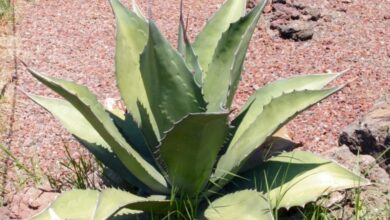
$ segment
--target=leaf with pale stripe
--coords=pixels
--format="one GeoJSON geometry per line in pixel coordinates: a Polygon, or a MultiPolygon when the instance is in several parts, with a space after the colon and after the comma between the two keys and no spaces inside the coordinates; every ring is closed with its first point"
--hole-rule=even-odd
{"type": "Polygon", "coordinates": [[[226,153],[222,156],[217,165],[214,177],[215,182],[219,178],[222,185],[233,177],[228,173],[237,173],[240,168],[252,153],[269,137],[282,126],[300,112],[304,110],[325,98],[341,89],[341,87],[340,87],[330,89],[316,90],[294,91],[290,93],[281,95],[281,96],[273,99],[267,104],[262,107],[263,109],[246,131],[235,141],[233,140],[230,144],[226,153]]]}
{"type": "Polygon", "coordinates": [[[229,109],[238,84],[241,77],[242,68],[248,46],[263,9],[266,1],[263,0],[248,14],[229,26],[229,29],[223,33],[222,37],[219,41],[206,75],[204,81],[204,94],[205,98],[208,103],[207,110],[210,112],[220,111],[222,108],[229,109]]]}
{"type": "Polygon", "coordinates": [[[230,24],[235,22],[241,17],[245,14],[246,6],[246,0],[227,0],[214,15],[210,18],[201,32],[197,36],[193,45],[194,51],[198,58],[199,58],[199,62],[202,69],[207,73],[208,67],[212,60],[214,52],[220,39],[222,35],[228,28],[230,24]]]}
{"type": "Polygon", "coordinates": [[[289,93],[293,91],[310,90],[314,90],[321,89],[330,82],[339,76],[341,74],[319,74],[315,75],[296,76],[289,78],[275,81],[257,90],[255,94],[253,94],[242,108],[240,112],[237,117],[233,120],[232,124],[237,125],[234,136],[232,142],[236,142],[241,136],[253,123],[263,110],[263,106],[271,101],[274,97],[278,97],[285,93],[289,93]]]}
{"type": "Polygon", "coordinates": [[[115,65],[117,84],[122,98],[128,110],[133,117],[137,124],[141,124],[142,120],[148,120],[153,128],[153,132],[158,136],[159,134],[157,126],[150,109],[149,103],[140,70],[140,56],[147,42],[148,36],[148,23],[135,13],[129,10],[121,4],[119,0],[111,0],[111,5],[115,14],[117,27],[116,40],[115,65]],[[142,106],[148,111],[149,118],[141,118],[138,102],[142,103],[142,106]]]}

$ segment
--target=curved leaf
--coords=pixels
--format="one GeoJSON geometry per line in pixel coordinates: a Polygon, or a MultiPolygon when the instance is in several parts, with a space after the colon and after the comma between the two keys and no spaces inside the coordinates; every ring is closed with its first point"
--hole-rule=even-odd
{"type": "Polygon", "coordinates": [[[220,111],[222,108],[229,109],[239,82],[241,77],[242,68],[246,53],[249,43],[266,2],[265,0],[264,0],[256,6],[250,13],[240,19],[236,22],[231,24],[226,32],[223,33],[222,37],[219,41],[211,62],[208,68],[207,74],[204,80],[204,94],[205,98],[208,103],[207,110],[210,112],[220,111]]]}
{"type": "Polygon", "coordinates": [[[237,136],[240,136],[242,131],[246,130],[247,128],[253,121],[262,111],[262,106],[270,102],[273,97],[278,97],[284,93],[289,93],[293,91],[310,90],[315,90],[322,89],[326,85],[339,76],[343,73],[338,73],[336,74],[318,74],[297,76],[275,81],[259,89],[252,95],[241,109],[236,119],[231,123],[240,125],[240,131],[237,136]],[[239,121],[245,120],[245,122],[236,123],[237,119],[241,120],[239,121]],[[246,118],[244,119],[241,118],[244,111],[246,118]]]}
{"type": "Polygon", "coordinates": [[[147,42],[148,36],[148,25],[146,21],[136,13],[130,11],[121,4],[119,0],[111,0],[110,2],[116,18],[117,31],[116,36],[116,44],[115,63],[117,84],[123,100],[128,110],[138,124],[147,123],[143,121],[147,120],[153,127],[153,132],[159,135],[157,126],[152,114],[144,85],[141,75],[140,68],[140,56],[147,42]],[[149,118],[141,118],[141,113],[137,102],[141,103],[143,107],[148,111],[149,118]]]}
{"type": "MultiPolygon", "coordinates": [[[[198,57],[196,56],[191,44],[189,41],[184,25],[183,17],[182,12],[182,8],[181,8],[180,15],[179,27],[178,38],[178,51],[181,53],[185,60],[187,65],[190,70],[194,75],[194,79],[196,83],[199,87],[202,87],[203,81],[203,72],[198,61],[198,57]]],[[[181,1],[181,7],[182,7],[182,0],[181,1]]]]}
{"type": "Polygon", "coordinates": [[[130,193],[116,189],[106,189],[101,192],[94,190],[74,190],[66,192],[61,195],[46,209],[33,218],[35,220],[69,219],[82,219],[101,220],[109,218],[123,208],[126,208],[126,214],[139,214],[144,211],[148,212],[157,211],[155,212],[168,211],[170,206],[170,200],[150,198],[140,197],[130,193]]]}
{"type": "Polygon", "coordinates": [[[31,99],[51,113],[56,118],[60,121],[62,125],[84,145],[92,154],[108,168],[116,173],[124,180],[133,185],[148,191],[147,187],[134,177],[112,151],[110,147],[97,132],[95,129],[80,112],[67,101],[58,99],[28,94],[31,99]]]}
{"type": "MultiPolygon", "coordinates": [[[[262,107],[263,109],[253,122],[243,134],[236,139],[237,133],[231,142],[226,153],[222,156],[217,165],[216,171],[214,176],[215,180],[222,178],[222,184],[227,182],[232,176],[227,173],[236,173],[252,153],[269,137],[282,126],[300,112],[304,110],[332,94],[338,91],[341,87],[337,88],[318,90],[295,91],[273,99],[267,104],[262,107]]],[[[253,103],[251,107],[253,109],[253,103]]]]}
{"type": "Polygon", "coordinates": [[[160,192],[167,192],[167,184],[163,176],[150,164],[145,161],[125,140],[116,127],[109,115],[91,92],[84,86],[79,85],[69,81],[57,79],[52,77],[45,76],[29,69],[32,75],[44,84],[62,96],[78,110],[88,121],[110,147],[130,172],[151,189],[160,192]]]}
{"type": "Polygon", "coordinates": [[[204,214],[208,220],[235,220],[239,219],[252,220],[273,220],[272,208],[263,194],[256,191],[250,190],[244,190],[229,194],[224,196],[212,202],[206,210],[204,214]]]}
{"type": "Polygon", "coordinates": [[[147,20],[144,15],[142,11],[138,5],[136,1],[137,0],[132,0],[132,4],[133,12],[140,18],[145,21],[147,21],[147,20]]]}
{"type": "Polygon", "coordinates": [[[211,63],[213,56],[214,52],[220,39],[222,35],[228,28],[230,24],[235,22],[241,17],[245,14],[246,4],[247,0],[227,0],[213,16],[207,23],[203,30],[199,34],[194,42],[193,47],[195,53],[199,59],[200,66],[206,73],[208,69],[208,65],[211,63]]]}
{"type": "Polygon", "coordinates": [[[161,34],[153,22],[149,22],[149,39],[144,51],[141,56],[141,68],[142,76],[152,111],[156,120],[160,135],[163,136],[163,132],[171,128],[174,123],[189,113],[203,112],[205,105],[200,89],[196,84],[191,73],[188,69],[183,59],[180,55],[161,34]]]}
{"type": "Polygon", "coordinates": [[[268,160],[260,165],[252,171],[242,174],[242,178],[237,180],[233,186],[240,186],[239,189],[254,189],[266,193],[274,208],[287,208],[295,206],[302,206],[309,202],[314,201],[320,197],[334,191],[367,185],[369,182],[343,167],[334,162],[322,158],[310,152],[295,151],[293,152],[283,153],[268,160]]]}
{"type": "Polygon", "coordinates": [[[220,113],[218,114],[192,114],[187,116],[176,124],[166,135],[165,139],[163,139],[158,154],[166,168],[172,187],[177,187],[180,192],[191,196],[196,195],[202,190],[208,181],[218,153],[224,142],[228,131],[228,113],[220,113]]]}

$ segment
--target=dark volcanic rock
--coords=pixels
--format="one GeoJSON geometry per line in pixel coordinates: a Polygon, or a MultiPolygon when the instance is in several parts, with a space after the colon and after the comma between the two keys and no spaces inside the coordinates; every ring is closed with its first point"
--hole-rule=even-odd
{"type": "Polygon", "coordinates": [[[346,128],[345,128],[339,138],[339,144],[348,146],[353,153],[368,154],[373,156],[381,161],[380,165],[386,169],[389,174],[390,172],[390,149],[389,151],[390,143],[390,94],[387,94],[387,96],[383,98],[363,117],[346,128]]]}
{"type": "Polygon", "coordinates": [[[293,21],[286,24],[287,25],[282,25],[278,27],[279,32],[281,37],[287,39],[292,39],[296,41],[303,41],[311,39],[313,37],[314,33],[313,27],[309,23],[301,21],[293,21]]]}

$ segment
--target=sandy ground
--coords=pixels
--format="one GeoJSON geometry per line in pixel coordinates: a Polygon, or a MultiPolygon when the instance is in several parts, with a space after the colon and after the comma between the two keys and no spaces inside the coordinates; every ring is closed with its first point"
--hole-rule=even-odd
{"type": "MultiPolygon", "coordinates": [[[[345,75],[337,80],[336,84],[349,83],[342,91],[307,111],[291,122],[288,126],[295,141],[303,143],[305,149],[321,152],[333,147],[337,147],[337,137],[341,129],[350,123],[370,108],[376,99],[390,90],[390,2],[386,0],[373,0],[369,2],[361,0],[301,0],[292,2],[319,9],[322,17],[314,23],[314,35],[312,40],[298,42],[280,38],[277,33],[269,28],[273,11],[269,11],[259,24],[248,51],[244,75],[234,105],[238,109],[254,90],[273,80],[299,74],[323,73],[328,70],[336,72],[350,69],[345,75]]],[[[70,0],[66,1],[38,0],[31,2],[16,0],[17,18],[16,22],[17,56],[35,69],[47,74],[76,81],[86,85],[99,95],[101,101],[111,97],[119,97],[115,87],[114,66],[114,39],[115,29],[114,18],[107,0],[85,1],[70,0]]],[[[68,145],[75,157],[85,154],[66,131],[46,112],[27,98],[24,92],[46,95],[53,95],[50,91],[29,76],[20,64],[17,70],[18,89],[15,110],[8,109],[7,117],[14,111],[15,119],[10,138],[2,138],[1,143],[7,143],[13,153],[30,166],[33,160],[40,175],[46,174],[59,178],[66,173],[59,162],[64,159],[64,144],[68,145]]],[[[39,192],[30,192],[34,185],[30,180],[26,183],[16,174],[14,169],[9,169],[4,176],[6,178],[4,196],[6,206],[0,210],[5,216],[15,218],[25,218],[41,209],[51,199],[47,199],[37,206],[21,195],[32,193],[34,198],[41,196],[39,192]]],[[[178,1],[170,0],[160,1],[154,0],[153,15],[162,31],[175,43],[178,21],[178,1]]],[[[218,7],[223,1],[187,0],[184,5],[189,25],[188,31],[192,38],[200,29],[206,20],[218,7]]],[[[146,9],[146,1],[139,1],[142,7],[146,9]]]]}

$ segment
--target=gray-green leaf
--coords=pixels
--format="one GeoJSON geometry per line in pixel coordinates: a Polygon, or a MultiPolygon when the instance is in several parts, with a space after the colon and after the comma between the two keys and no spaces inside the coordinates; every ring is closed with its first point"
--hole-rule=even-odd
{"type": "Polygon", "coordinates": [[[334,191],[368,185],[368,181],[334,162],[322,158],[310,152],[298,151],[283,153],[270,159],[266,162],[261,164],[252,171],[240,174],[243,178],[235,180],[235,186],[240,186],[239,189],[255,189],[262,192],[267,193],[267,198],[269,198],[273,208],[289,208],[295,206],[302,206],[309,202],[314,201],[320,197],[334,191]]]}
{"type": "Polygon", "coordinates": [[[32,75],[44,84],[63,97],[77,109],[88,121],[95,129],[103,139],[110,147],[130,172],[151,189],[160,192],[167,192],[167,184],[163,176],[150,164],[145,161],[126,141],[120,133],[112,120],[101,104],[97,100],[96,96],[85,87],[69,81],[49,77],[29,69],[32,75]]]}
{"type": "Polygon", "coordinates": [[[262,107],[263,109],[253,122],[243,134],[237,138],[234,137],[230,144],[226,153],[222,156],[217,165],[216,171],[214,176],[215,180],[222,178],[221,183],[222,185],[233,176],[228,173],[236,173],[252,153],[269,137],[282,126],[300,112],[304,110],[332,94],[338,91],[340,87],[337,88],[318,90],[295,91],[273,99],[267,104],[262,107]]]}
{"type": "Polygon", "coordinates": [[[208,181],[218,153],[224,142],[228,131],[228,113],[210,114],[206,114],[193,114],[189,115],[180,121],[167,133],[166,138],[162,140],[159,155],[165,165],[172,187],[177,187],[180,192],[191,196],[196,195],[204,188],[208,181]]]}
{"type": "Polygon", "coordinates": [[[273,220],[272,208],[267,200],[263,194],[256,191],[250,190],[244,190],[229,194],[224,196],[212,202],[206,210],[204,214],[208,220],[236,220],[240,219],[245,220],[273,220]]]}
{"type": "Polygon", "coordinates": [[[144,211],[149,212],[155,211],[157,212],[168,211],[170,206],[170,201],[165,199],[147,198],[137,196],[128,192],[110,188],[104,190],[101,192],[94,190],[73,190],[64,193],[47,208],[36,216],[31,219],[35,220],[80,219],[103,220],[109,218],[123,208],[126,208],[126,214],[139,214],[144,211]]]}
{"type": "Polygon", "coordinates": [[[227,31],[223,33],[222,37],[219,41],[211,62],[208,68],[208,71],[204,80],[204,92],[205,98],[208,103],[207,110],[210,112],[220,111],[221,107],[225,109],[229,109],[239,82],[240,81],[243,64],[249,43],[266,2],[265,0],[264,0],[256,6],[251,12],[234,23],[232,23],[227,31]]]}
{"type": "Polygon", "coordinates": [[[215,14],[211,18],[207,23],[203,30],[197,36],[193,46],[195,53],[199,59],[200,67],[206,72],[211,61],[213,57],[214,52],[220,39],[222,35],[228,28],[230,24],[235,22],[241,17],[245,14],[246,4],[247,0],[227,0],[215,14]]]}
{"type": "Polygon", "coordinates": [[[195,82],[192,74],[187,67],[182,57],[169,43],[161,34],[153,22],[149,22],[149,39],[144,51],[141,56],[141,71],[147,94],[152,111],[157,123],[160,134],[162,137],[164,132],[170,129],[174,123],[182,118],[189,113],[204,112],[205,104],[200,89],[195,82]]]}

